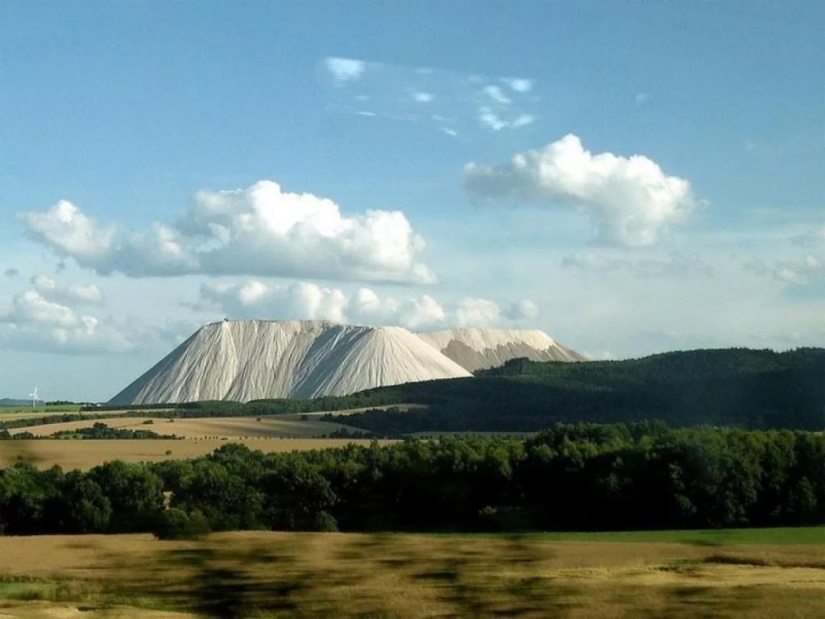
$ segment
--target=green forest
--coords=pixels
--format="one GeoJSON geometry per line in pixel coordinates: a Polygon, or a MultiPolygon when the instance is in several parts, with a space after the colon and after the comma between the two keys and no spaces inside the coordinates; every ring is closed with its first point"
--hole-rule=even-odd
{"type": "MultiPolygon", "coordinates": [[[[342,397],[324,397],[311,400],[263,400],[246,403],[228,402],[206,402],[182,404],[154,414],[163,417],[252,416],[365,408],[377,410],[347,416],[347,424],[372,432],[376,436],[401,436],[415,432],[454,431],[539,431],[555,423],[587,421],[601,423],[632,422],[658,418],[673,426],[720,425],[753,429],[825,429],[825,348],[804,348],[782,353],[765,350],[737,349],[701,350],[665,353],[634,360],[575,363],[535,362],[517,358],[499,368],[478,372],[474,377],[423,382],[374,389],[342,397]],[[385,412],[395,404],[424,404],[427,408],[403,412],[385,412]]],[[[89,412],[100,413],[100,407],[89,412]]]]}
{"type": "Polygon", "coordinates": [[[726,429],[706,427],[671,429],[658,422],[626,424],[560,424],[529,438],[462,436],[431,441],[409,439],[386,447],[378,444],[303,452],[267,454],[229,443],[210,455],[193,460],[143,464],[107,463],[85,472],[65,472],[57,467],[41,471],[23,462],[0,471],[0,529],[7,534],[154,532],[160,537],[186,536],[210,530],[476,531],[617,530],[787,526],[825,523],[825,435],[811,432],[726,429]]]}

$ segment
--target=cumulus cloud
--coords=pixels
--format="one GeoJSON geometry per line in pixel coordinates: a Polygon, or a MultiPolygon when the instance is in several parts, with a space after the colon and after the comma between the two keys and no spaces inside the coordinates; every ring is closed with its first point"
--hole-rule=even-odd
{"type": "Polygon", "coordinates": [[[470,298],[464,298],[460,302],[455,314],[455,322],[458,327],[489,327],[498,323],[500,318],[500,308],[495,302],[484,299],[470,298]]]}
{"type": "Polygon", "coordinates": [[[472,197],[483,200],[571,207],[588,216],[593,221],[597,238],[602,243],[629,247],[653,245],[669,226],[683,222],[698,205],[687,180],[665,174],[657,163],[642,155],[625,157],[607,153],[593,154],[585,149],[577,136],[570,134],[542,149],[516,154],[509,164],[498,166],[470,163],[464,169],[464,187],[472,197]]]}
{"type": "Polygon", "coordinates": [[[84,213],[69,201],[61,200],[48,211],[24,213],[21,217],[29,236],[35,240],[46,241],[61,254],[75,258],[79,263],[96,261],[108,255],[111,250],[115,232],[113,227],[102,225],[84,213]]]}
{"type": "Polygon", "coordinates": [[[335,322],[377,325],[399,325],[414,330],[427,330],[451,327],[490,327],[503,323],[536,319],[540,310],[533,301],[526,300],[513,303],[504,313],[494,301],[477,298],[465,298],[454,304],[443,304],[429,295],[399,297],[382,295],[369,288],[360,288],[354,293],[306,282],[290,284],[270,284],[255,279],[241,283],[205,283],[201,285],[198,301],[191,306],[201,312],[220,310],[224,315],[233,319],[330,320],[335,322]]]}
{"type": "Polygon", "coordinates": [[[538,318],[540,314],[540,308],[536,303],[529,299],[525,299],[512,304],[502,313],[505,317],[511,320],[519,321],[534,320],[538,318]]]}
{"type": "Polygon", "coordinates": [[[31,278],[30,281],[35,291],[39,293],[44,298],[54,302],[82,305],[100,305],[103,301],[103,297],[99,288],[94,284],[80,284],[64,285],[60,284],[54,279],[44,275],[39,275],[31,278]]]}
{"type": "Polygon", "coordinates": [[[327,70],[338,85],[343,85],[347,83],[356,81],[362,76],[366,68],[366,63],[361,60],[347,58],[333,57],[329,57],[324,60],[324,64],[327,70]]]}
{"type": "Polygon", "coordinates": [[[64,200],[48,211],[21,214],[21,218],[31,238],[50,247],[60,255],[73,258],[79,265],[105,275],[117,272],[134,277],[187,275],[191,274],[308,277],[342,280],[381,281],[404,283],[430,283],[436,280],[434,273],[419,260],[425,244],[401,211],[376,210],[346,217],[334,201],[309,194],[287,193],[273,181],[261,181],[246,189],[227,191],[199,191],[188,209],[173,225],[156,223],[147,231],[126,234],[112,226],[101,224],[64,200]]]}
{"type": "Polygon", "coordinates": [[[18,350],[74,354],[125,352],[132,351],[147,340],[148,329],[135,323],[108,318],[104,319],[79,313],[71,307],[47,298],[37,290],[28,290],[15,296],[8,307],[0,310],[0,345],[7,348],[18,350]]]}
{"type": "Polygon", "coordinates": [[[238,319],[267,318],[289,320],[329,320],[337,322],[343,322],[348,301],[343,292],[337,289],[322,287],[312,283],[298,283],[287,285],[270,285],[254,280],[241,284],[202,284],[200,290],[199,309],[212,306],[220,308],[229,318],[238,319]]]}

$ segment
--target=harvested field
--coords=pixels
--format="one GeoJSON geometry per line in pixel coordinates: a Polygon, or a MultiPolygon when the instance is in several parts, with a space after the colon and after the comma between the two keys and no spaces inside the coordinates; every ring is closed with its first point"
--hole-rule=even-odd
{"type": "Polygon", "coordinates": [[[585,542],[550,542],[530,537],[499,538],[244,532],[212,535],[200,542],[159,542],[146,535],[0,538],[0,598],[4,598],[0,617],[71,617],[83,611],[83,617],[338,617],[483,617],[502,616],[586,618],[675,617],[742,617],[752,619],[825,617],[825,546],[725,545],[711,548],[684,544],[585,542]]]}
{"type": "Polygon", "coordinates": [[[308,417],[303,421],[300,415],[278,415],[280,416],[248,417],[218,417],[169,419],[148,417],[137,417],[85,420],[25,427],[9,430],[13,434],[28,432],[37,436],[49,436],[59,431],[69,431],[90,427],[96,423],[103,423],[113,428],[150,430],[160,434],[172,434],[187,438],[281,438],[312,438],[347,428],[348,431],[358,431],[357,429],[333,422],[326,422],[308,417]]]}
{"type": "Polygon", "coordinates": [[[370,441],[366,439],[335,439],[275,438],[261,438],[203,439],[166,440],[67,440],[53,439],[12,440],[0,441],[0,468],[22,461],[31,462],[41,468],[47,468],[56,464],[67,470],[72,469],[87,470],[106,461],[117,460],[128,462],[153,462],[171,459],[187,459],[206,455],[228,442],[244,444],[250,448],[267,452],[283,452],[340,447],[350,444],[368,445],[370,441]]]}

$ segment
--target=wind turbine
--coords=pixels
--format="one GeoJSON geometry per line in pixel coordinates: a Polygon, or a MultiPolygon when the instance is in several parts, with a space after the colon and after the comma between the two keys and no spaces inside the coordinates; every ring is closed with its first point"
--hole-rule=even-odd
{"type": "Polygon", "coordinates": [[[32,398],[32,407],[34,408],[39,400],[38,393],[38,387],[35,387],[32,393],[28,394],[30,395],[28,396],[32,398]]]}

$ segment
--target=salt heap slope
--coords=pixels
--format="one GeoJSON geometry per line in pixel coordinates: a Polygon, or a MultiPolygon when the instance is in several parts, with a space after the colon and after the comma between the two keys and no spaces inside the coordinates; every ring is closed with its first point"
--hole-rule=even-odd
{"type": "Polygon", "coordinates": [[[562,361],[566,362],[587,361],[585,357],[557,342],[542,331],[535,330],[454,329],[429,333],[418,333],[420,338],[466,369],[472,372],[499,366],[512,359],[525,357],[533,361],[562,361]]]}
{"type": "Polygon", "coordinates": [[[208,400],[245,401],[268,398],[311,398],[328,395],[344,395],[375,387],[437,379],[470,376],[469,372],[412,333],[403,328],[350,326],[318,321],[225,321],[204,326],[152,368],[112,399],[109,403],[118,405],[190,402],[208,400]]]}

